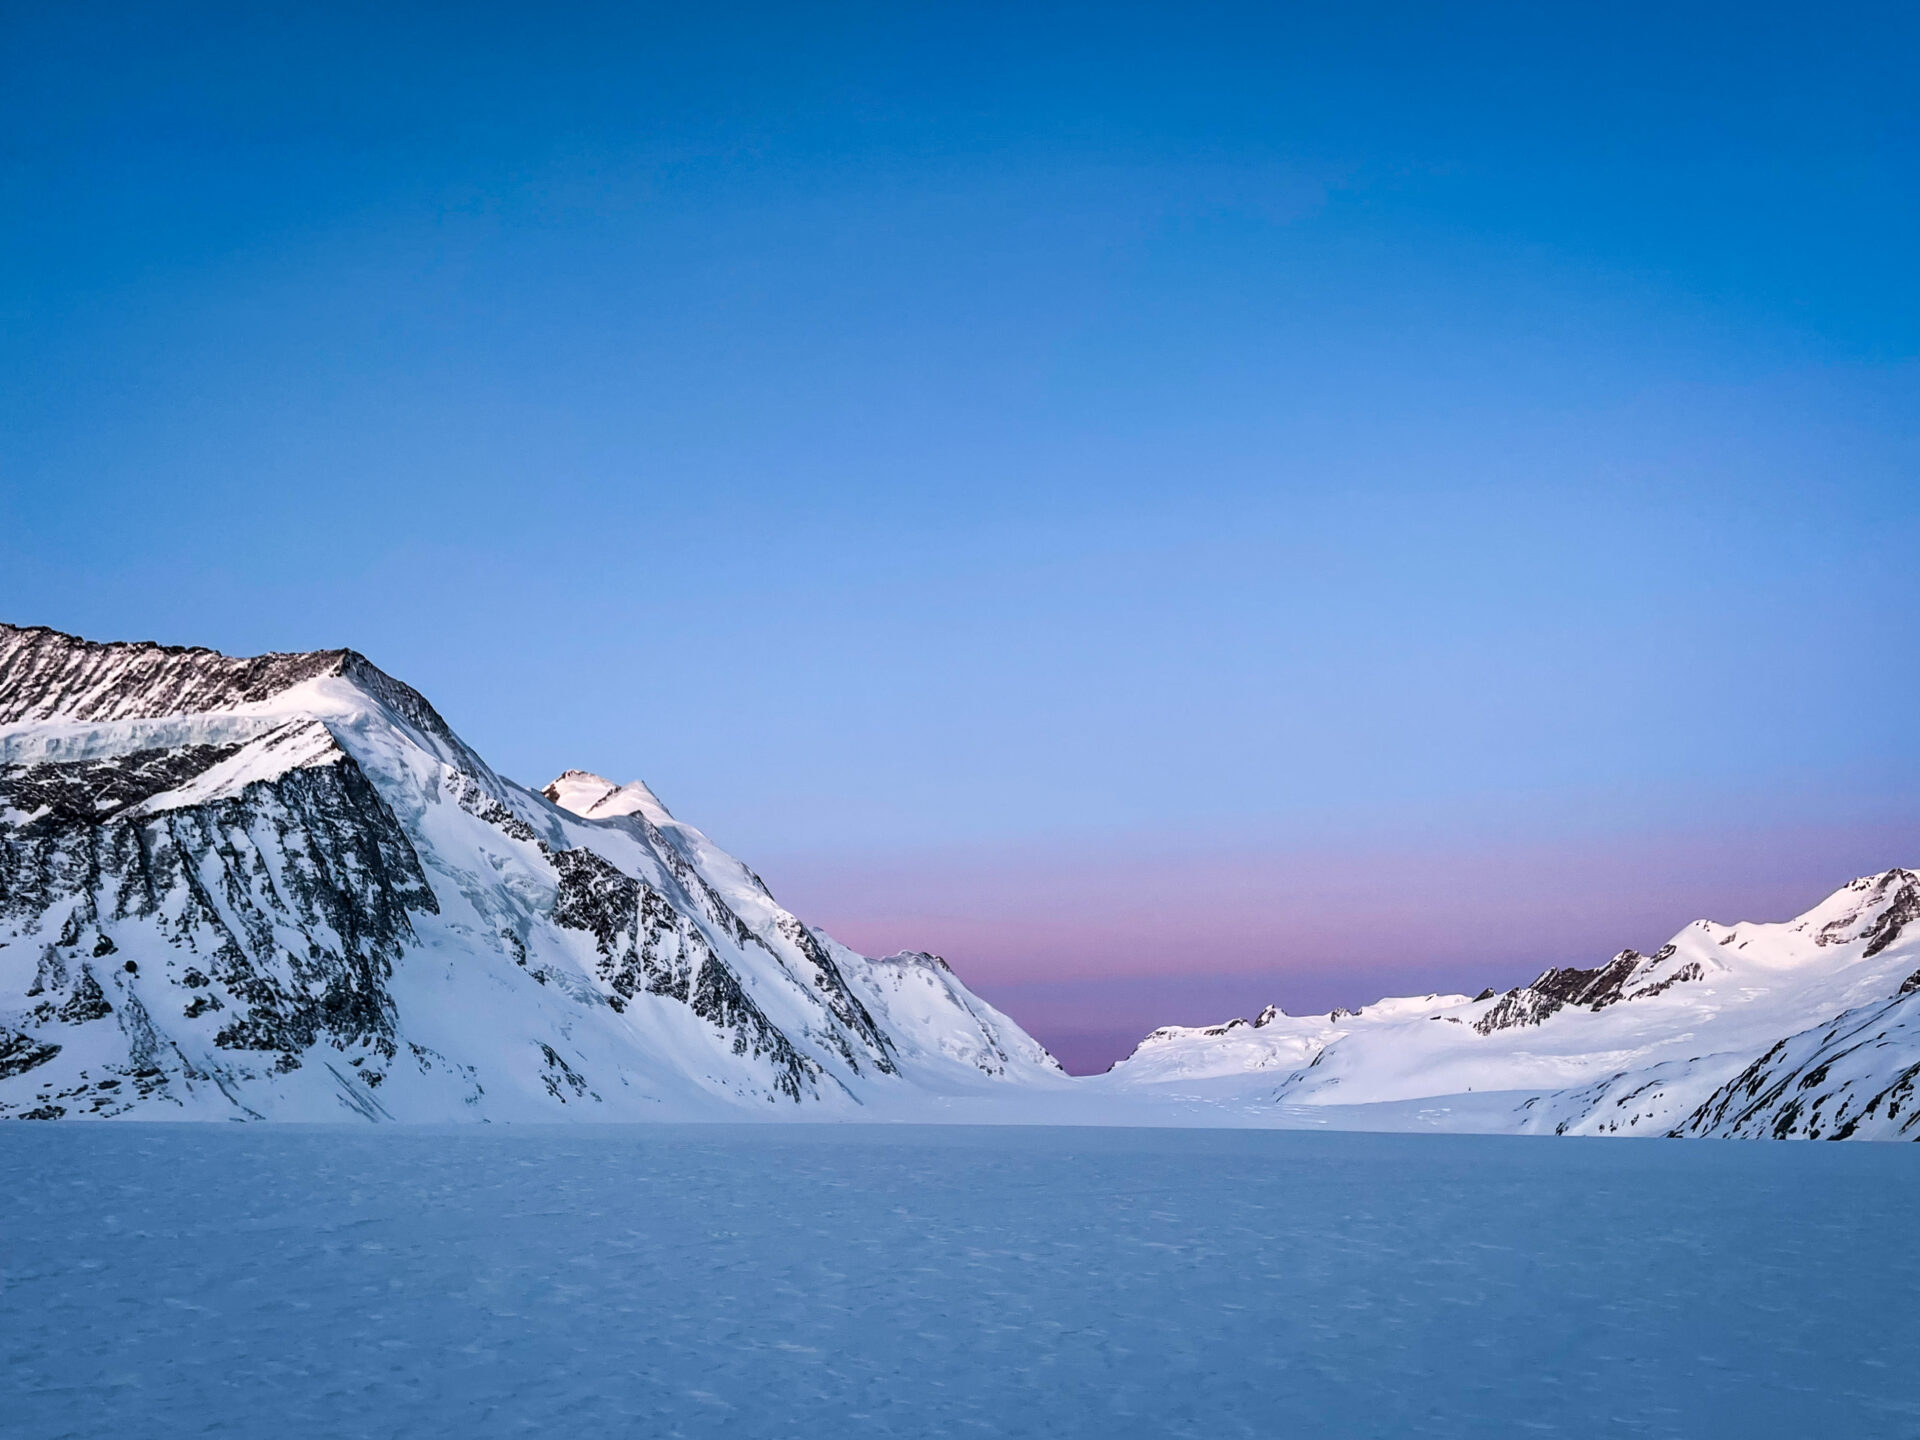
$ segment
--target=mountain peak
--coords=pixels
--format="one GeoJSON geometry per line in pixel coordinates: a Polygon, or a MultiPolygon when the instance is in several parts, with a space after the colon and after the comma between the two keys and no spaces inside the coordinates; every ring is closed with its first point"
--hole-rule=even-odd
{"type": "Polygon", "coordinates": [[[568,769],[542,789],[541,793],[559,807],[583,818],[602,819],[638,813],[656,825],[672,819],[670,812],[645,783],[637,780],[621,785],[587,770],[568,769]]]}
{"type": "Polygon", "coordinates": [[[60,719],[110,721],[209,711],[258,702],[308,680],[345,673],[351,664],[373,668],[363,657],[344,649],[232,657],[205,647],[166,646],[153,642],[93,642],[46,627],[0,624],[0,724],[60,719]]]}
{"type": "Polygon", "coordinates": [[[42,626],[19,626],[0,622],[0,726],[67,721],[106,723],[219,713],[263,704],[307,682],[339,678],[429,740],[444,759],[493,783],[492,772],[458,737],[423,695],[379,668],[358,651],[345,648],[232,657],[209,647],[164,645],[153,641],[97,642],[42,626]]]}
{"type": "Polygon", "coordinates": [[[570,770],[546,788],[549,803],[497,776],[456,738],[424,698],[349,649],[235,658],[207,648],[88,641],[42,627],[0,628],[0,954],[0,1117],[143,1116],[450,1119],[703,1117],[786,1104],[865,1107],[1060,1075],[1042,1048],[947,973],[874,961],[836,944],[782,909],[741,863],[668,815],[648,787],[570,770]]]}

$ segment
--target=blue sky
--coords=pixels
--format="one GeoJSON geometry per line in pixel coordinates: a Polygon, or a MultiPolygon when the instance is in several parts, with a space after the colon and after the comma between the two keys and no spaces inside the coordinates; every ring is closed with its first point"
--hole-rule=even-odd
{"type": "Polygon", "coordinates": [[[571,764],[636,777],[761,869],[788,903],[862,945],[929,945],[1075,1055],[1104,1055],[1150,1024],[1278,1000],[1304,1010],[1406,988],[1489,984],[1660,939],[1696,914],[1787,914],[1858,871],[1920,860],[1913,623],[1920,612],[1920,174],[1910,8],[1709,6],[795,8],[6,7],[0,38],[0,614],[86,633],[251,651],[351,644],[418,686],[505,772],[535,784],[571,764]]]}

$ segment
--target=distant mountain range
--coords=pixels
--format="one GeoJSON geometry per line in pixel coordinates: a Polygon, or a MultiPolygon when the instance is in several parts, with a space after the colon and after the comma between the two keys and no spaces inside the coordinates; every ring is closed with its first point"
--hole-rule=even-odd
{"type": "Polygon", "coordinates": [[[1507,993],[1386,1000],[1358,1011],[1158,1030],[1107,1075],[1072,1080],[1021,1027],[972,994],[937,956],[862,957],[784,910],[754,873],[669,813],[649,789],[571,770],[537,792],[496,775],[419,694],[348,649],[239,659],[205,649],[88,642],[53,630],[0,625],[0,1118],[487,1120],[849,1118],[1228,1124],[1831,1138],[1920,1138],[1920,877],[1901,869],[1855,882],[1794,922],[1723,927],[1699,921],[1651,956],[1625,952],[1595,970],[1557,969],[1507,993]]]}
{"type": "Polygon", "coordinates": [[[1797,919],[1777,924],[1695,922],[1650,956],[1625,951],[1596,969],[1548,969],[1530,984],[1503,992],[1384,1000],[1355,1012],[1292,1018],[1271,1007],[1252,1021],[1157,1030],[1101,1081],[1118,1091],[1180,1092],[1239,1109],[1260,1104],[1323,1114],[1331,1123],[1561,1133],[1920,1139],[1920,874],[1898,869],[1854,881],[1797,919]]]}

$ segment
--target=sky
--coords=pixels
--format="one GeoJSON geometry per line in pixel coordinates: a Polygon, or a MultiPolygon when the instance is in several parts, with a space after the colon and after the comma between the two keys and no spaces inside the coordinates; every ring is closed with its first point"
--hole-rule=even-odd
{"type": "Polygon", "coordinates": [[[1694,917],[1784,919],[1854,875],[1920,861],[1915,667],[1920,555],[1920,11],[1867,5],[121,6],[0,4],[0,619],[245,653],[350,645],[421,690],[500,771],[536,786],[569,766],[636,779],[757,869],[791,909],[869,952],[931,948],[1080,1069],[1104,1068],[1150,1027],[1497,984],[1659,943],[1694,917]]]}

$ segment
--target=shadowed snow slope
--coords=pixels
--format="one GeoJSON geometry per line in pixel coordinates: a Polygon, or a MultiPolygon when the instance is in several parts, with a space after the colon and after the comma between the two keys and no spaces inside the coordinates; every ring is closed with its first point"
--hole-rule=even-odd
{"type": "Polygon", "coordinates": [[[656,1118],[909,1109],[925,1094],[1068,1082],[1045,1051],[928,956],[868,960],[810,930],[780,907],[753,873],[667,813],[649,791],[571,772],[538,794],[501,779],[462,742],[423,698],[349,650],[235,659],[205,650],[86,642],[48,630],[0,627],[0,1114],[17,1117],[526,1118],[656,1118]]]}
{"type": "Polygon", "coordinates": [[[0,1118],[509,1119],[851,1118],[1859,1138],[1920,1138],[1920,877],[1901,869],[1854,882],[1794,922],[1723,927],[1701,920],[1649,957],[1627,951],[1593,970],[1555,969],[1508,993],[1384,1000],[1361,1011],[1158,1030],[1109,1074],[1079,1081],[930,954],[864,958],[794,918],[752,871],[673,816],[648,788],[570,770],[536,793],[496,775],[419,694],[348,650],[237,659],[201,649],[88,642],[47,629],[0,626],[0,1118]]]}

